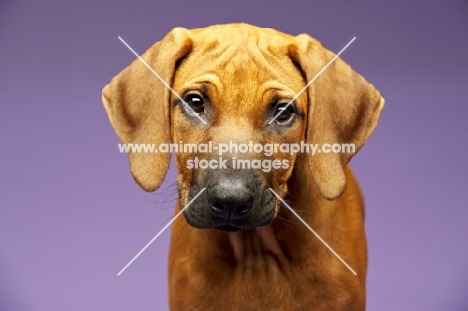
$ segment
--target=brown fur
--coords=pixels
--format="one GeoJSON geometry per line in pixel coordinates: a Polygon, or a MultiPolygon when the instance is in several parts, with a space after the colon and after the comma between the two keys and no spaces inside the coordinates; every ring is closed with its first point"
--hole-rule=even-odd
{"type": "MultiPolygon", "coordinates": [[[[211,113],[204,115],[207,125],[184,112],[174,96],[137,59],[103,89],[103,101],[111,122],[122,143],[183,143],[226,142],[293,143],[301,141],[312,143],[354,143],[358,151],[374,129],[384,102],[378,91],[339,58],[295,101],[297,109],[305,117],[297,119],[290,128],[279,130],[266,124],[272,117],[265,112],[273,96],[289,101],[334,55],[306,34],[295,37],[270,29],[263,29],[244,24],[233,24],[190,30],[176,28],[142,56],[179,94],[200,89],[209,94],[211,113]]],[[[350,169],[346,166],[352,155],[346,154],[320,153],[315,156],[278,153],[275,158],[290,161],[290,168],[261,172],[264,189],[272,188],[289,202],[310,226],[358,273],[356,277],[301,223],[275,199],[275,218],[269,225],[230,233],[214,229],[198,229],[190,227],[182,217],[173,226],[169,262],[170,310],[365,310],[365,282],[367,259],[364,226],[364,205],[360,190],[350,169]]],[[[129,154],[133,177],[146,192],[156,190],[163,180],[169,164],[169,154],[129,154]]],[[[218,155],[177,153],[175,158],[178,169],[179,200],[175,212],[188,203],[193,195],[190,191],[194,184],[204,184],[199,170],[185,169],[186,160],[195,157],[211,159],[218,155]]],[[[248,159],[262,159],[264,154],[250,154],[248,159]]]]}

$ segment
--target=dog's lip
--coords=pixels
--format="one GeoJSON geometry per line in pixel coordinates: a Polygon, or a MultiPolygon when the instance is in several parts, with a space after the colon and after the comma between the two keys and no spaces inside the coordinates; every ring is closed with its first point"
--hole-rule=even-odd
{"type": "Polygon", "coordinates": [[[243,219],[231,220],[227,220],[216,217],[203,217],[203,214],[198,213],[193,210],[187,211],[189,210],[184,211],[185,218],[189,225],[195,228],[202,229],[217,229],[223,231],[231,232],[235,232],[241,230],[249,230],[258,227],[267,225],[273,221],[276,215],[275,209],[271,209],[261,216],[257,217],[253,220],[243,219]]]}
{"type": "Polygon", "coordinates": [[[214,226],[214,228],[225,231],[232,232],[233,232],[241,230],[250,230],[259,227],[267,225],[271,223],[275,217],[275,211],[273,210],[270,212],[268,212],[262,217],[254,224],[235,223],[231,222],[226,222],[222,224],[218,224],[214,226]]]}
{"type": "Polygon", "coordinates": [[[216,226],[215,228],[219,230],[231,232],[235,232],[240,230],[240,228],[230,225],[222,225],[220,226],[216,226]]]}

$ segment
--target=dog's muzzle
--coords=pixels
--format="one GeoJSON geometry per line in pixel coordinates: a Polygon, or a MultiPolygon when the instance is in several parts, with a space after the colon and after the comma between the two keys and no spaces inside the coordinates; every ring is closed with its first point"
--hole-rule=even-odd
{"type": "Polygon", "coordinates": [[[190,196],[193,197],[205,186],[206,191],[200,195],[184,213],[187,220],[190,225],[197,228],[216,228],[228,231],[235,231],[239,229],[250,229],[268,224],[274,219],[275,213],[275,199],[265,185],[262,177],[256,170],[241,170],[226,169],[222,170],[205,170],[201,175],[201,182],[192,186],[190,190],[190,196]]]}

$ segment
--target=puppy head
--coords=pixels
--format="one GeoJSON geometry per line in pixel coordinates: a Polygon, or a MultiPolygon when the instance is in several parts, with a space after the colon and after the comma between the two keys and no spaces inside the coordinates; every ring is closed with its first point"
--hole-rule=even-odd
{"type": "MultiPolygon", "coordinates": [[[[353,143],[358,151],[375,127],[383,100],[375,89],[339,58],[307,89],[298,96],[303,87],[335,56],[306,34],[294,37],[269,29],[263,29],[243,24],[214,26],[195,30],[175,29],[142,56],[180,97],[174,95],[137,59],[103,89],[103,101],[112,123],[122,143],[170,144],[176,145],[175,161],[179,170],[178,181],[181,207],[206,188],[184,213],[188,223],[197,228],[218,228],[228,230],[247,229],[271,223],[277,213],[280,204],[268,188],[283,196],[288,192],[286,182],[291,175],[298,154],[280,147],[301,143],[316,144],[353,143]],[[270,122],[280,111],[281,113],[274,121],[270,122]]],[[[353,154],[322,153],[309,157],[310,169],[321,193],[326,199],[336,199],[345,189],[346,181],[343,169],[353,154]]],[[[150,191],[157,189],[163,180],[169,164],[170,153],[129,153],[133,176],[143,189],[150,191]]]]}

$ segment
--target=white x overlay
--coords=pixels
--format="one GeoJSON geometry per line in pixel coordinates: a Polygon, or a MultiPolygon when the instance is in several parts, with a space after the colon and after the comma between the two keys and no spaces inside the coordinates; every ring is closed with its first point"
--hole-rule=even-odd
{"type": "MultiPolygon", "coordinates": [[[[159,231],[152,240],[147,243],[117,275],[120,276],[143,252],[167,229],[194,201],[207,188],[203,188],[197,195],[193,197],[187,205],[183,208],[159,231]]],[[[169,84],[137,53],[119,36],[118,38],[141,62],[165,85],[186,107],[189,112],[195,114],[202,123],[207,124],[183,99],[177,92],[175,92],[169,84]]],[[[357,38],[355,37],[349,41],[347,45],[334,56],[311,80],[290,100],[286,106],[282,107],[281,111],[274,116],[267,124],[270,124],[295,100],[331,65],[353,42],[357,38]]],[[[298,215],[296,211],[287,204],[273,189],[269,188],[270,191],[309,229],[332,253],[355,275],[358,275],[322,238],[298,215]]]]}

